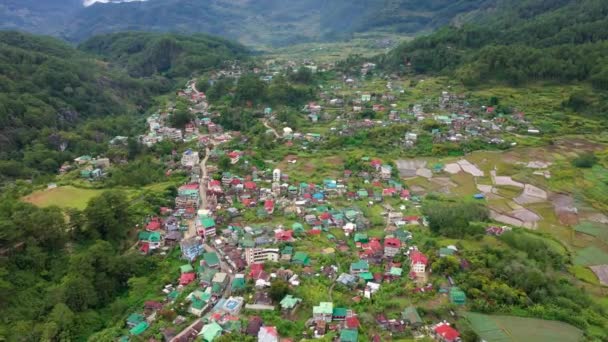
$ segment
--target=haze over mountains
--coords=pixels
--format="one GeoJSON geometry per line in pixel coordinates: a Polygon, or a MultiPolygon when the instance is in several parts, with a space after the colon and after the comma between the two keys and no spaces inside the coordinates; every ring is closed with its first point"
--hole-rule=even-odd
{"type": "Polygon", "coordinates": [[[0,29],[10,29],[23,30],[34,33],[55,35],[70,41],[79,42],[97,34],[131,30],[162,32],[203,32],[238,40],[244,44],[281,46],[301,42],[331,40],[348,37],[353,33],[374,30],[383,30],[410,35],[431,30],[449,23],[459,22],[495,5],[499,0],[433,0],[429,1],[409,0],[311,0],[293,1],[271,0],[104,0],[5,0],[0,6],[0,29]]]}

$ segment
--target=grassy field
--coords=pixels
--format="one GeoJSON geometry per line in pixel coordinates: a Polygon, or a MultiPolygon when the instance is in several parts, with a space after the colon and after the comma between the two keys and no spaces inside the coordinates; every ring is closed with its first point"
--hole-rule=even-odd
{"type": "Polygon", "coordinates": [[[62,186],[56,188],[37,191],[25,197],[24,201],[28,202],[40,207],[57,206],[63,208],[69,208],[84,209],[89,201],[91,199],[101,194],[104,190],[92,189],[84,189],[71,186],[62,186]]]}
{"type": "Polygon", "coordinates": [[[547,342],[564,342],[579,341],[582,337],[582,331],[568,324],[560,322],[529,318],[510,316],[502,316],[486,315],[474,313],[466,313],[466,318],[469,322],[473,330],[483,339],[488,342],[499,341],[524,341],[547,342]]]}

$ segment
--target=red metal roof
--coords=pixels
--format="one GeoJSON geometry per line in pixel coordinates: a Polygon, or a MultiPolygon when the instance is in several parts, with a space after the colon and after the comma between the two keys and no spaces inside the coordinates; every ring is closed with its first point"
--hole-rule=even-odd
{"type": "Polygon", "coordinates": [[[435,333],[441,336],[444,340],[448,342],[454,341],[460,336],[459,332],[447,324],[443,323],[438,325],[434,328],[435,333]]]}
{"type": "Polygon", "coordinates": [[[421,264],[427,265],[428,263],[428,258],[422,253],[418,251],[412,251],[410,255],[410,259],[412,264],[416,264],[423,263],[421,264]]]}

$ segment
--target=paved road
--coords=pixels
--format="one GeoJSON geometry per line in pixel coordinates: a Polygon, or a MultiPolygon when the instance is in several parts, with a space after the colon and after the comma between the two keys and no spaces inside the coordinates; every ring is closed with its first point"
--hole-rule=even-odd
{"type": "Polygon", "coordinates": [[[201,180],[199,183],[199,192],[201,200],[201,209],[208,209],[207,196],[207,186],[209,179],[206,164],[209,158],[210,152],[209,148],[206,146],[205,156],[199,165],[201,170],[201,180]]]}

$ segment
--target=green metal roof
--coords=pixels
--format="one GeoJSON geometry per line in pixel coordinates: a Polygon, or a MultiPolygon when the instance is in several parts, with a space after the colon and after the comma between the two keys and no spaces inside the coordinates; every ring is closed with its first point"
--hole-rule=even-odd
{"type": "Polygon", "coordinates": [[[319,306],[314,306],[313,309],[313,314],[317,314],[332,315],[333,313],[333,303],[329,302],[320,302],[319,306]]]}
{"type": "Polygon", "coordinates": [[[293,309],[296,305],[302,301],[302,299],[294,297],[291,295],[287,295],[281,300],[280,305],[282,309],[293,309]]]}
{"type": "Polygon", "coordinates": [[[246,285],[245,278],[241,278],[243,277],[239,278],[235,278],[231,284],[232,290],[240,290],[245,289],[246,285]]]}
{"type": "Polygon", "coordinates": [[[367,260],[360,260],[351,264],[351,269],[358,270],[365,270],[369,269],[369,264],[367,260]]]}
{"type": "Polygon", "coordinates": [[[180,266],[180,271],[182,274],[185,273],[190,273],[194,272],[194,271],[193,267],[189,264],[185,264],[185,265],[180,266]]]}
{"type": "Polygon", "coordinates": [[[359,277],[365,280],[366,281],[370,281],[374,279],[373,274],[370,272],[365,272],[360,274],[359,273],[359,277]]]}
{"type": "Polygon", "coordinates": [[[149,325],[148,323],[144,321],[145,322],[141,322],[131,329],[130,330],[129,332],[133,335],[139,335],[146,331],[148,329],[149,325]]]}
{"type": "Polygon", "coordinates": [[[211,266],[218,265],[220,262],[219,258],[215,252],[209,252],[203,254],[203,258],[205,262],[208,266],[211,266]]]}
{"type": "Polygon", "coordinates": [[[344,329],[342,329],[340,333],[340,342],[357,342],[358,340],[358,331],[354,330],[344,329]]]}
{"type": "Polygon", "coordinates": [[[403,270],[402,268],[392,267],[391,266],[390,273],[393,276],[398,276],[398,277],[402,276],[403,270]]]}
{"type": "Polygon", "coordinates": [[[220,336],[223,330],[221,326],[215,322],[214,322],[203,326],[203,327],[200,334],[201,335],[203,336],[203,340],[207,342],[211,342],[216,338],[220,336]]]}
{"type": "Polygon", "coordinates": [[[200,218],[200,223],[205,229],[214,227],[215,226],[215,222],[213,218],[206,216],[200,218]]]}
{"type": "Polygon", "coordinates": [[[143,315],[136,313],[132,313],[127,319],[127,323],[131,325],[136,325],[145,320],[145,318],[143,315]]]}
{"type": "Polygon", "coordinates": [[[417,310],[414,306],[410,306],[406,308],[405,308],[401,315],[403,320],[407,321],[411,324],[422,324],[423,322],[417,310]]]}
{"type": "Polygon", "coordinates": [[[303,252],[299,251],[301,252],[296,252],[292,259],[292,262],[301,264],[307,266],[310,264],[310,260],[307,253],[303,252]]]}
{"type": "Polygon", "coordinates": [[[345,308],[333,308],[332,313],[333,316],[340,317],[345,317],[347,314],[347,309],[345,308]]]}

